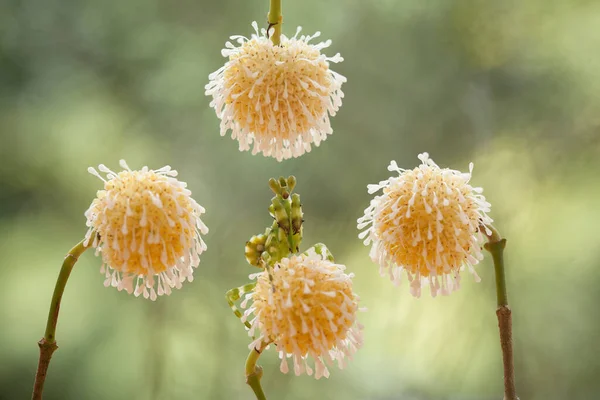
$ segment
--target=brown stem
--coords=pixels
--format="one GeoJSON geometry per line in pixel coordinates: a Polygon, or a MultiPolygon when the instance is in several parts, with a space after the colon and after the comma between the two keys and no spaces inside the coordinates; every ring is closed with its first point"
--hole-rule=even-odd
{"type": "Polygon", "coordinates": [[[483,232],[491,231],[491,234],[487,235],[489,241],[483,247],[492,254],[495,271],[497,302],[498,307],[496,311],[498,322],[503,362],[504,376],[504,400],[519,400],[516,394],[513,353],[512,326],[512,313],[508,303],[508,296],[505,276],[504,259],[503,254],[506,244],[506,239],[503,239],[494,227],[488,226],[486,231],[486,227],[482,227],[483,232]]]}
{"type": "Polygon", "coordinates": [[[32,398],[32,400],[41,400],[42,398],[43,388],[45,381],[51,357],[54,351],[58,349],[56,342],[49,342],[43,337],[38,343],[40,351],[39,359],[36,374],[32,398]]]}
{"type": "Polygon", "coordinates": [[[504,387],[505,389],[504,400],[519,400],[516,394],[513,355],[512,326],[512,319],[511,310],[508,305],[498,307],[496,311],[498,322],[504,369],[504,387]]]}
{"type": "Polygon", "coordinates": [[[55,334],[62,297],[67,281],[74,266],[80,255],[88,248],[91,243],[92,239],[86,240],[84,239],[71,249],[65,258],[58,277],[55,287],[51,302],[44,336],[38,343],[40,354],[35,379],[32,396],[32,400],[42,400],[43,389],[50,361],[53,354],[58,348],[55,338],[55,334]]]}

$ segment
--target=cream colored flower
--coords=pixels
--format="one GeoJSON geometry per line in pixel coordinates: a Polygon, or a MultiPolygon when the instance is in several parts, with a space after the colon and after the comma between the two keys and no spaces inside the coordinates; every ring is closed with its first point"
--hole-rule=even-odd
{"type": "Polygon", "coordinates": [[[469,185],[473,166],[471,162],[468,173],[438,167],[426,153],[418,155],[423,164],[411,170],[400,169],[393,160],[387,170],[400,174],[376,185],[368,185],[368,192],[372,194],[383,188],[383,193],[372,200],[363,217],[358,219],[359,230],[371,225],[359,235],[366,245],[372,244],[370,255],[373,261],[379,264],[382,275],[388,270],[391,280],[398,284],[404,270],[410,282],[411,292],[416,297],[420,296],[422,286],[429,285],[433,297],[439,292],[445,295],[457,289],[460,283],[460,271],[466,266],[479,282],[478,277],[473,267],[483,258],[481,247],[484,239],[479,226],[491,224],[492,219],[486,215],[491,206],[482,194],[483,189],[469,185]]]}
{"type": "Polygon", "coordinates": [[[252,337],[257,328],[261,335],[250,345],[250,349],[264,342],[274,342],[281,359],[281,372],[288,373],[287,358],[293,358],[294,371],[297,376],[304,372],[310,375],[314,372],[307,362],[309,356],[313,358],[315,365],[315,378],[328,377],[329,372],[325,364],[331,365],[335,360],[342,369],[346,363],[346,358],[350,358],[362,344],[362,327],[356,320],[359,298],[352,290],[352,281],[353,275],[344,273],[345,267],[332,262],[311,250],[304,254],[284,259],[273,268],[272,284],[266,271],[252,276],[257,277],[257,285],[253,292],[247,295],[242,305],[244,308],[249,300],[253,301],[252,306],[245,311],[244,319],[254,312],[255,318],[251,321],[252,327],[249,332],[252,337]]]}
{"type": "Polygon", "coordinates": [[[192,199],[186,184],[176,179],[177,173],[168,166],[153,171],[145,167],[138,171],[132,171],[122,159],[120,165],[125,169],[117,174],[103,165],[99,165],[99,170],[107,175],[105,180],[92,166],[87,171],[104,181],[104,190],[100,190],[85,214],[89,229],[85,237],[102,255],[103,264],[100,271],[105,274],[105,286],[110,286],[155,300],[157,295],[170,294],[172,288],[180,288],[183,282],[193,280],[193,270],[200,262],[199,255],[207,248],[200,235],[209,231],[200,218],[205,210],[192,199]]]}
{"type": "Polygon", "coordinates": [[[262,153],[280,160],[298,156],[310,151],[312,143],[317,146],[332,132],[329,116],[334,116],[341,105],[343,96],[341,86],[347,79],[330,69],[328,63],[344,61],[339,54],[331,57],[321,54],[321,50],[330,46],[330,40],[316,44],[308,43],[320,35],[319,31],[312,36],[299,35],[300,27],[292,38],[281,35],[281,45],[273,45],[264,28],[259,32],[257,22],[253,22],[255,32],[250,39],[239,35],[230,37],[239,44],[238,48],[229,41],[221,53],[229,59],[224,66],[208,76],[210,81],[206,86],[206,95],[214,97],[210,105],[221,120],[220,130],[222,137],[231,129],[233,139],[238,139],[240,151],[247,151],[253,145],[253,154],[262,153]]]}

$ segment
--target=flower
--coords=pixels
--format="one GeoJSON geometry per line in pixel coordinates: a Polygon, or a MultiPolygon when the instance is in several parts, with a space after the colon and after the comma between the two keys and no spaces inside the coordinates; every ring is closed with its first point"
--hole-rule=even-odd
{"type": "Polygon", "coordinates": [[[208,76],[210,81],[206,86],[206,95],[214,97],[210,104],[221,120],[220,132],[223,137],[228,130],[232,130],[232,138],[239,140],[239,151],[248,151],[253,143],[253,154],[262,153],[266,156],[274,157],[279,161],[299,156],[311,150],[311,144],[318,146],[332,131],[328,115],[334,116],[341,105],[343,94],[340,87],[347,79],[330,69],[329,62],[337,63],[344,60],[339,53],[332,57],[321,54],[321,50],[330,46],[330,40],[316,44],[308,43],[320,35],[320,31],[311,36],[302,35],[298,38],[300,26],[292,38],[281,35],[281,45],[274,45],[268,37],[265,28],[259,32],[257,23],[253,22],[255,32],[250,39],[242,36],[231,36],[240,46],[236,47],[229,41],[221,54],[229,59],[223,67],[208,76]]]}
{"type": "Polygon", "coordinates": [[[87,171],[104,181],[104,190],[100,190],[85,214],[89,229],[86,235],[87,245],[94,235],[92,246],[96,248],[96,254],[101,253],[103,262],[101,272],[105,274],[105,286],[112,286],[138,296],[143,293],[144,298],[156,299],[157,295],[170,294],[172,288],[180,288],[183,282],[193,280],[193,270],[200,262],[199,255],[207,248],[200,235],[208,233],[208,229],[199,217],[206,211],[193,199],[185,183],[176,180],[177,172],[168,166],[153,171],[144,166],[140,171],[132,171],[122,159],[119,164],[125,169],[117,174],[101,164],[98,169],[107,175],[106,181],[92,166],[87,171]]]}
{"type": "Polygon", "coordinates": [[[373,261],[379,264],[382,276],[388,270],[390,278],[396,285],[400,282],[402,270],[406,271],[413,296],[420,297],[421,286],[429,285],[433,297],[440,291],[444,296],[459,288],[461,270],[466,266],[479,282],[478,277],[473,267],[483,258],[481,247],[484,238],[479,227],[491,224],[492,220],[487,214],[491,206],[481,194],[483,189],[469,185],[474,164],[469,165],[469,173],[438,167],[426,152],[418,156],[422,164],[412,170],[400,169],[393,160],[387,170],[398,172],[399,176],[390,178],[375,185],[368,185],[368,191],[370,195],[383,188],[383,193],[372,200],[363,217],[358,219],[358,230],[370,226],[359,235],[366,245],[372,244],[370,255],[373,261]]]}
{"type": "Polygon", "coordinates": [[[261,335],[249,346],[251,349],[264,342],[274,342],[281,359],[280,370],[284,373],[288,372],[287,358],[293,357],[295,375],[305,372],[310,375],[314,372],[307,362],[308,355],[314,359],[315,367],[315,378],[330,376],[325,363],[331,365],[336,359],[340,368],[345,367],[346,357],[350,358],[362,344],[362,326],[356,320],[359,297],[351,291],[353,274],[344,274],[345,266],[333,263],[311,249],[304,254],[282,259],[272,270],[272,284],[266,271],[250,276],[257,277],[257,284],[253,292],[247,295],[242,307],[251,299],[254,303],[245,312],[244,319],[254,312],[255,318],[251,321],[252,327],[248,333],[252,337],[257,327],[261,335]]]}

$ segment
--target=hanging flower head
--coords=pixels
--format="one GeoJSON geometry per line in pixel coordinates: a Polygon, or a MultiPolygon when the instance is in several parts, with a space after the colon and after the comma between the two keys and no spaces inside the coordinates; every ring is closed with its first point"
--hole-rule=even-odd
{"type": "Polygon", "coordinates": [[[311,45],[311,40],[319,36],[319,31],[311,36],[299,35],[301,27],[291,39],[281,35],[281,45],[273,45],[264,28],[259,32],[257,22],[253,22],[255,32],[250,39],[242,36],[231,36],[240,46],[227,42],[222,54],[229,59],[224,66],[208,76],[210,81],[206,86],[206,94],[213,97],[211,104],[221,121],[221,136],[225,135],[228,130],[232,130],[232,138],[238,140],[240,151],[248,151],[253,144],[253,154],[262,153],[279,161],[299,156],[310,151],[312,143],[317,146],[332,132],[329,116],[334,116],[341,105],[343,94],[340,87],[347,79],[330,69],[328,63],[344,61],[339,54],[331,57],[321,54],[321,50],[330,46],[331,40],[311,45]]]}
{"type": "Polygon", "coordinates": [[[343,265],[335,264],[312,249],[303,254],[282,259],[274,268],[271,282],[267,272],[256,274],[257,284],[253,292],[248,295],[242,305],[244,308],[249,300],[253,301],[252,306],[245,311],[245,318],[254,312],[255,318],[251,321],[252,327],[248,333],[252,336],[257,328],[261,335],[249,346],[252,348],[262,342],[274,342],[281,359],[281,372],[288,373],[287,358],[293,358],[294,371],[297,376],[304,372],[310,375],[314,372],[307,362],[309,356],[313,358],[315,365],[315,378],[328,377],[329,372],[325,364],[331,365],[335,360],[342,369],[346,363],[346,358],[350,358],[362,344],[362,327],[356,320],[359,298],[352,290],[352,274],[345,274],[343,265]]]}
{"type": "Polygon", "coordinates": [[[107,175],[105,180],[96,169],[90,167],[87,171],[104,181],[104,190],[100,190],[85,214],[89,228],[86,237],[102,256],[103,264],[100,271],[106,276],[104,286],[110,286],[155,300],[157,295],[170,294],[172,288],[180,288],[183,282],[193,280],[193,270],[200,262],[199,255],[207,248],[200,235],[209,231],[200,218],[205,210],[193,199],[185,183],[176,180],[177,172],[168,166],[155,170],[144,167],[138,171],[132,171],[122,159],[120,165],[125,169],[117,174],[103,165],[99,165],[99,170],[107,175]]]}
{"type": "Polygon", "coordinates": [[[483,258],[481,248],[484,239],[479,227],[491,224],[492,220],[487,214],[491,206],[482,194],[483,189],[469,185],[473,166],[471,162],[468,173],[438,167],[429,157],[427,153],[419,154],[422,164],[411,170],[403,170],[393,160],[387,170],[400,174],[374,185],[368,185],[368,192],[372,194],[383,188],[383,193],[372,200],[363,217],[358,219],[358,228],[362,230],[368,226],[359,236],[367,246],[373,241],[370,255],[373,261],[379,264],[382,275],[387,270],[392,281],[399,283],[403,270],[407,274],[413,296],[420,297],[422,286],[428,285],[433,297],[439,292],[446,295],[459,287],[461,270],[466,266],[479,282],[478,277],[473,267],[483,258]]]}

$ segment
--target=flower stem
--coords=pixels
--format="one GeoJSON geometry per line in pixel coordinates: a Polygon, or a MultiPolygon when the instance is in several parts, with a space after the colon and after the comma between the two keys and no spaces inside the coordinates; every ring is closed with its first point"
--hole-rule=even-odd
{"type": "Polygon", "coordinates": [[[281,4],[281,0],[270,0],[270,9],[268,15],[268,30],[267,34],[269,34],[270,28],[274,29],[272,34],[271,39],[274,45],[279,45],[280,43],[281,30],[283,19],[281,12],[282,7],[281,4]]]}
{"type": "Polygon", "coordinates": [[[508,302],[505,274],[503,253],[506,245],[506,239],[502,238],[496,229],[491,226],[488,226],[482,229],[488,229],[492,232],[488,237],[488,242],[483,247],[492,254],[495,271],[496,282],[497,304],[498,307],[496,311],[498,322],[500,337],[500,342],[503,356],[504,376],[504,400],[519,400],[516,394],[513,355],[512,324],[512,314],[508,302]]]}
{"type": "Polygon", "coordinates": [[[55,338],[55,334],[62,296],[68,279],[73,268],[80,255],[91,245],[91,238],[88,242],[84,239],[71,249],[65,257],[56,283],[49,310],[46,328],[44,336],[38,343],[40,354],[32,396],[32,400],[42,400],[43,389],[51,357],[58,348],[55,338]]]}
{"type": "Polygon", "coordinates": [[[246,379],[246,383],[251,387],[255,394],[257,400],[266,400],[266,397],[263,391],[260,382],[261,377],[262,379],[263,372],[262,368],[256,364],[262,352],[266,347],[269,343],[262,343],[259,348],[253,348],[250,352],[246,361],[245,369],[246,379]]]}

